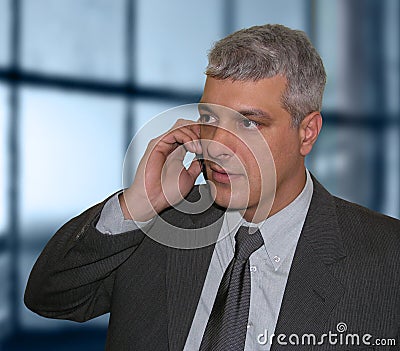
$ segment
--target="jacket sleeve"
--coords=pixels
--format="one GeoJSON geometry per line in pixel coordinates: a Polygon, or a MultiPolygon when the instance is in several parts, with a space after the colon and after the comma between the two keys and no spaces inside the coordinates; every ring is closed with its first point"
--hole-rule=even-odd
{"type": "Polygon", "coordinates": [[[145,236],[141,229],[115,235],[103,234],[96,229],[96,224],[106,201],[92,207],[63,225],[50,240],[34,265],[27,284],[24,299],[26,306],[35,313],[50,318],[67,319],[82,322],[109,312],[114,279],[118,267],[125,262],[141,243],[145,236]]]}

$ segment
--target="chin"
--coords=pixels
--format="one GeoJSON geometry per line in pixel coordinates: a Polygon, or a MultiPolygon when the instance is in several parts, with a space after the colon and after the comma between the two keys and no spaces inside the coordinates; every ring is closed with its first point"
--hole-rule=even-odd
{"type": "Polygon", "coordinates": [[[249,199],[245,195],[240,193],[232,195],[230,190],[216,188],[212,193],[215,198],[214,202],[219,206],[228,209],[239,210],[243,210],[249,207],[249,199]],[[213,192],[216,191],[216,193],[213,192]]]}

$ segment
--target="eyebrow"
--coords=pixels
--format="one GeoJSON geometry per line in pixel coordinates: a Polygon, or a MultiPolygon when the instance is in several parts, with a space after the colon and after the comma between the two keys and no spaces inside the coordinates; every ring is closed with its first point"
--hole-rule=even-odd
{"type": "Polygon", "coordinates": [[[268,119],[272,119],[272,117],[270,114],[263,110],[259,109],[244,109],[246,110],[242,110],[238,111],[239,113],[248,118],[249,117],[264,118],[268,119]]]}
{"type": "Polygon", "coordinates": [[[208,104],[200,102],[199,104],[198,102],[198,111],[201,112],[215,113],[215,111],[213,111],[213,109],[206,105],[208,104]]]}
{"type": "MultiPolygon", "coordinates": [[[[272,116],[268,113],[267,112],[260,109],[254,108],[248,108],[250,109],[245,109],[237,111],[235,111],[247,118],[252,117],[261,118],[272,119],[272,116]]],[[[199,103],[199,112],[203,112],[214,113],[216,112],[213,108],[209,106],[208,107],[206,103],[199,103]]]]}

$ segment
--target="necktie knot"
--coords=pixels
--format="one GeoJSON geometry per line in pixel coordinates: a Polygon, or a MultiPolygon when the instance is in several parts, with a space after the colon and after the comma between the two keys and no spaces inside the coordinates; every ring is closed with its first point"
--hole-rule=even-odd
{"type": "Polygon", "coordinates": [[[235,236],[236,243],[235,250],[235,258],[242,261],[247,261],[252,253],[259,249],[264,243],[262,236],[259,230],[256,230],[254,233],[249,231],[250,228],[247,226],[241,226],[237,232],[235,236]]]}

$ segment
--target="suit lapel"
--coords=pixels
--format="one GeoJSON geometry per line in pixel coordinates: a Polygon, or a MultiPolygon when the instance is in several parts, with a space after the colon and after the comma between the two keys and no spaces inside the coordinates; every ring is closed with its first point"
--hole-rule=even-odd
{"type": "MultiPolygon", "coordinates": [[[[300,337],[304,334],[311,333],[315,334],[327,332],[322,329],[331,311],[340,299],[344,292],[344,288],[338,279],[333,276],[328,267],[346,257],[337,220],[334,199],[314,178],[314,192],[310,206],[296,250],[289,275],[275,331],[275,335],[283,334],[287,335],[296,334],[300,337]]],[[[280,346],[274,343],[270,351],[280,350],[280,346]]],[[[296,350],[301,348],[296,345],[296,350]]]]}

